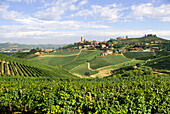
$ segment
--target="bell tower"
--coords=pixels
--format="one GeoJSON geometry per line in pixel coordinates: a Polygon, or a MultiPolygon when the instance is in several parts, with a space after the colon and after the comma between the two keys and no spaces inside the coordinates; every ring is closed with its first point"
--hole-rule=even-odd
{"type": "Polygon", "coordinates": [[[82,35],[81,40],[81,42],[84,43],[84,39],[82,35]]]}

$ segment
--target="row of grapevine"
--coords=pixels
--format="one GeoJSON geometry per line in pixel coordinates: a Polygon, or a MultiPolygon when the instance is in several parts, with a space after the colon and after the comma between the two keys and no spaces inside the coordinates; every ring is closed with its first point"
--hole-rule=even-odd
{"type": "Polygon", "coordinates": [[[38,77],[38,78],[21,77],[14,80],[14,77],[0,78],[0,108],[0,112],[13,113],[11,112],[26,113],[60,113],[58,114],[65,113],[73,114],[75,113],[79,114],[81,113],[90,114],[94,113],[99,114],[132,114],[130,113],[137,114],[154,114],[158,113],[160,114],[169,113],[170,111],[170,77],[169,75],[155,75],[141,75],[129,76],[128,78],[118,77],[113,77],[102,79],[87,79],[65,80],[58,80],[38,77]]]}
{"type": "Polygon", "coordinates": [[[36,77],[42,76],[42,71],[37,68],[30,66],[26,66],[28,65],[21,64],[14,62],[7,61],[1,60],[0,61],[0,75],[6,75],[11,76],[9,75],[17,76],[36,77]]]}

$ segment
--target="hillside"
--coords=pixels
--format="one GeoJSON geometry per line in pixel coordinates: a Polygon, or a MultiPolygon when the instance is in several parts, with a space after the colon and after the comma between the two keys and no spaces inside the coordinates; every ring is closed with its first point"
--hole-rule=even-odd
{"type": "Polygon", "coordinates": [[[46,65],[42,65],[42,64],[29,61],[22,59],[17,58],[2,54],[0,54],[1,72],[2,76],[3,74],[5,75],[28,76],[40,76],[47,77],[64,78],[73,78],[75,77],[71,75],[71,74],[64,70],[60,68],[56,67],[54,67],[46,65]]]}
{"type": "Polygon", "coordinates": [[[65,45],[51,44],[39,44],[35,45],[31,44],[22,44],[16,43],[8,42],[6,43],[0,43],[0,49],[4,48],[9,49],[15,48],[15,49],[19,48],[17,49],[28,49],[37,48],[37,47],[46,49],[51,48],[49,49],[54,48],[58,48],[63,46],[65,45]]]}
{"type": "Polygon", "coordinates": [[[166,56],[164,56],[150,60],[149,59],[145,65],[148,66],[149,66],[153,68],[157,69],[170,70],[170,55],[166,56]]]}
{"type": "Polygon", "coordinates": [[[123,54],[125,55],[123,56],[126,56],[128,58],[134,59],[133,58],[141,60],[146,60],[153,57],[155,53],[153,52],[127,52],[123,54]]]}
{"type": "Polygon", "coordinates": [[[120,40],[119,41],[126,43],[141,43],[142,42],[149,43],[156,40],[162,40],[162,43],[167,43],[170,41],[159,37],[147,36],[145,37],[135,38],[131,38],[120,40]]]}
{"type": "Polygon", "coordinates": [[[93,69],[97,69],[101,67],[105,67],[110,65],[114,65],[122,63],[129,61],[131,61],[131,59],[129,59],[121,55],[111,55],[113,56],[99,57],[98,57],[90,61],[91,67],[93,69]]]}

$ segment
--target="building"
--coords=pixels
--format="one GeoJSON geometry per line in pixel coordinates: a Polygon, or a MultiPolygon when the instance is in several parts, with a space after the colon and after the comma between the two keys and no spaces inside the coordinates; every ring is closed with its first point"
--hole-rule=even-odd
{"type": "Polygon", "coordinates": [[[84,39],[82,35],[81,39],[81,43],[84,43],[84,39]]]}
{"type": "Polygon", "coordinates": [[[159,47],[152,47],[153,50],[159,50],[159,47]]]}
{"type": "Polygon", "coordinates": [[[48,52],[56,50],[54,49],[45,49],[41,48],[40,50],[44,52],[48,52]]]}
{"type": "Polygon", "coordinates": [[[150,43],[145,43],[145,45],[150,45],[150,43]]]}
{"type": "Polygon", "coordinates": [[[119,52],[122,52],[124,50],[122,49],[118,49],[119,52]]]}
{"type": "Polygon", "coordinates": [[[162,43],[162,40],[156,40],[153,42],[158,43],[162,43]]]}
{"type": "Polygon", "coordinates": [[[107,52],[103,52],[99,55],[101,56],[105,56],[109,54],[107,52]]]}
{"type": "Polygon", "coordinates": [[[122,39],[126,39],[123,37],[118,37],[116,38],[117,40],[122,39]]]}
{"type": "Polygon", "coordinates": [[[106,51],[109,55],[114,53],[112,52],[114,51],[109,50],[106,51]]]}
{"type": "Polygon", "coordinates": [[[82,46],[78,46],[78,49],[82,49],[82,46]]]}
{"type": "Polygon", "coordinates": [[[105,46],[107,45],[103,44],[100,46],[102,50],[103,49],[107,47],[105,46]]]}

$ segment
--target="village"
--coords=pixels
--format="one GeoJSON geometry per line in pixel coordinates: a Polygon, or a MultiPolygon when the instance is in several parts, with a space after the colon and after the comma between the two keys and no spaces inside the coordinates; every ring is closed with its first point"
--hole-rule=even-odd
{"type": "MultiPolygon", "coordinates": [[[[74,45],[70,48],[74,49],[78,49],[91,50],[96,50],[96,49],[100,50],[104,50],[105,51],[101,53],[100,56],[104,56],[108,55],[117,54],[125,53],[126,51],[135,52],[143,52],[160,51],[164,51],[164,49],[162,49],[156,45],[160,45],[162,44],[162,40],[156,40],[149,42],[130,43],[127,43],[128,37],[127,35],[126,38],[122,37],[117,37],[116,39],[112,39],[112,37],[110,40],[106,41],[107,40],[101,41],[87,40],[82,37],[81,36],[81,41],[79,42],[74,43],[74,45]]],[[[156,35],[152,34],[147,34],[149,35],[145,35],[145,37],[150,37],[148,36],[156,37],[156,35]]],[[[66,48],[69,49],[69,48],[70,47],[66,48]]]]}
{"type": "MultiPolygon", "coordinates": [[[[97,56],[106,56],[116,54],[122,54],[128,51],[129,52],[146,52],[163,51],[170,51],[169,48],[167,49],[161,46],[163,45],[167,45],[170,43],[166,44],[161,40],[155,40],[141,41],[137,41],[135,42],[130,40],[134,40],[134,38],[128,38],[128,36],[124,37],[119,37],[112,39],[114,38],[111,38],[108,40],[101,41],[89,40],[84,39],[84,37],[81,37],[80,42],[76,42],[73,44],[67,45],[61,48],[57,49],[48,49],[38,48],[30,50],[30,52],[36,52],[33,54],[37,55],[41,55],[49,53],[58,51],[59,50],[79,50],[102,50],[104,51],[97,56]]],[[[158,37],[154,34],[149,34],[147,35],[146,35],[142,38],[154,37],[158,37]]]]}

